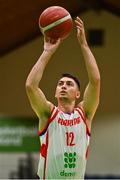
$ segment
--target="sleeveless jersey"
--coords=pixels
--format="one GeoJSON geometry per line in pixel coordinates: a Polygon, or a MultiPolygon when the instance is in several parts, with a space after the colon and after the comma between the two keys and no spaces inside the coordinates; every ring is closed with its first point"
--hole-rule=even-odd
{"type": "Polygon", "coordinates": [[[85,172],[86,166],[87,155],[90,136],[90,133],[88,128],[86,122],[83,110],[79,107],[75,108],[73,112],[69,114],[63,112],[58,109],[58,107],[54,107],[52,111],[47,125],[43,131],[39,132],[40,140],[41,144],[40,153],[40,158],[38,168],[38,176],[42,179],[75,179],[84,179],[85,172]]]}

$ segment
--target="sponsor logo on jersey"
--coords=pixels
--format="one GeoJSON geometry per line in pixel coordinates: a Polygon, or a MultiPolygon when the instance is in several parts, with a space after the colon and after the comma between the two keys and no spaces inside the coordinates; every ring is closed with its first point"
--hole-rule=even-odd
{"type": "Polygon", "coordinates": [[[59,118],[58,120],[58,124],[65,126],[71,126],[76,125],[80,123],[80,117],[78,117],[71,120],[67,119],[64,119],[66,120],[59,118]]]}
{"type": "Polygon", "coordinates": [[[74,169],[76,166],[76,152],[71,153],[65,152],[64,155],[64,168],[66,169],[60,172],[60,176],[69,177],[74,177],[76,173],[73,171],[69,172],[69,170],[74,170],[74,169]],[[67,168],[67,172],[65,171],[67,168]]]}
{"type": "Polygon", "coordinates": [[[75,176],[75,172],[65,172],[65,170],[64,170],[60,172],[60,176],[69,177],[74,177],[75,176]]]}
{"type": "Polygon", "coordinates": [[[64,168],[71,168],[69,169],[74,168],[75,168],[76,164],[76,152],[72,153],[69,153],[65,152],[64,155],[64,168]]]}

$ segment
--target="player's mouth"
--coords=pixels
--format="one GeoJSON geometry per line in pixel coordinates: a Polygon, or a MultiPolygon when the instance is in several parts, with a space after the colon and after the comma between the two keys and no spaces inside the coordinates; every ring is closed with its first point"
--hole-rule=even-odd
{"type": "Polygon", "coordinates": [[[63,90],[59,92],[61,93],[59,94],[66,94],[67,92],[63,90]]]}

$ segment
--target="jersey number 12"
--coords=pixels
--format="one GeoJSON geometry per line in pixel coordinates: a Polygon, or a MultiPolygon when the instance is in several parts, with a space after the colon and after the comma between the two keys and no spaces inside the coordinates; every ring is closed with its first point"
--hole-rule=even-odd
{"type": "Polygon", "coordinates": [[[74,141],[74,133],[72,132],[66,132],[66,140],[67,146],[74,146],[76,144],[72,141],[74,141]]]}

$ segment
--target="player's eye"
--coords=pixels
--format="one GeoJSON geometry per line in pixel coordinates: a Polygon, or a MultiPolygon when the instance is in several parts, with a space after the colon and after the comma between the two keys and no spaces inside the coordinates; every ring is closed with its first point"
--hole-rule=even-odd
{"type": "Polygon", "coordinates": [[[62,86],[64,82],[63,81],[59,81],[58,84],[58,86],[62,86]]]}
{"type": "Polygon", "coordinates": [[[68,81],[67,84],[69,86],[74,86],[74,84],[70,81],[68,81]]]}

